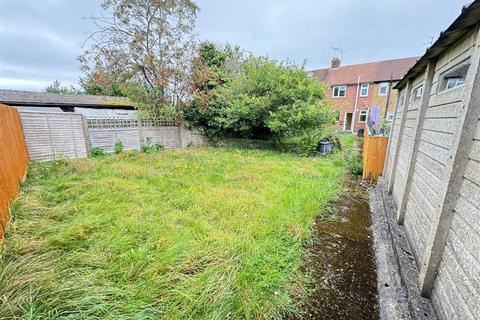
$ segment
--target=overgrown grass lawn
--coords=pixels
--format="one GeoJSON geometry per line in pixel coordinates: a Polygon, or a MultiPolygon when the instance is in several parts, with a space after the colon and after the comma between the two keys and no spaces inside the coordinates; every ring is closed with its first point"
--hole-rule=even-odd
{"type": "Polygon", "coordinates": [[[308,237],[315,218],[339,192],[345,164],[337,158],[305,158],[269,151],[225,147],[166,151],[154,155],[140,154],[123,154],[100,159],[86,159],[32,164],[20,198],[14,203],[0,262],[0,317],[30,319],[261,319],[282,318],[298,311],[294,300],[303,294],[303,277],[299,271],[302,261],[302,246],[308,237]]]}

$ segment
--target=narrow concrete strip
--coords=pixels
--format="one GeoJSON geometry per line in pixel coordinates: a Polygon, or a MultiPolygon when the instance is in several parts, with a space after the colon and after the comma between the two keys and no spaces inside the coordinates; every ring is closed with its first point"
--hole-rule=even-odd
{"type": "Polygon", "coordinates": [[[370,203],[372,214],[372,222],[378,277],[378,287],[380,311],[380,319],[385,320],[410,319],[436,319],[430,300],[421,297],[418,284],[418,270],[406,237],[403,228],[396,223],[396,207],[391,196],[388,195],[388,188],[384,181],[380,181],[370,193],[370,203]]]}

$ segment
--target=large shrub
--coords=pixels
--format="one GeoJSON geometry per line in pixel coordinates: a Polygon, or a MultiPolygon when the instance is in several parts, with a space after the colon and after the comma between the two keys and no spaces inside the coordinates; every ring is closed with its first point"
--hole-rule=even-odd
{"type": "Polygon", "coordinates": [[[201,73],[204,77],[196,77],[196,93],[192,103],[185,111],[185,117],[191,124],[202,128],[208,137],[230,137],[269,140],[280,146],[302,153],[314,153],[319,142],[330,133],[326,128],[335,120],[335,113],[329,106],[325,99],[324,86],[316,80],[309,79],[305,70],[301,67],[291,63],[279,63],[264,57],[259,58],[251,56],[243,60],[234,54],[231,48],[220,50],[208,43],[208,50],[201,51],[196,66],[197,74],[201,73]]]}

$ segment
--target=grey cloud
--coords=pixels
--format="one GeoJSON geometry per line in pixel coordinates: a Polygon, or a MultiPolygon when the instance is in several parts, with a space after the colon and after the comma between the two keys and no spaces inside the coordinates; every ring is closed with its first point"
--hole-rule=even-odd
{"type": "MultiPolygon", "coordinates": [[[[200,39],[223,43],[227,42],[239,45],[246,50],[258,55],[266,55],[279,60],[292,59],[300,63],[307,59],[307,68],[327,67],[332,56],[332,46],[344,49],[343,62],[349,64],[419,55],[423,53],[429,36],[435,36],[451,23],[467,0],[289,0],[196,0],[201,9],[198,21],[198,34],[200,39]]],[[[89,22],[81,19],[85,16],[100,14],[100,0],[0,0],[0,87],[41,90],[56,78],[67,84],[76,83],[80,75],[76,58],[82,51],[81,46],[89,31],[95,29],[89,22]]]]}

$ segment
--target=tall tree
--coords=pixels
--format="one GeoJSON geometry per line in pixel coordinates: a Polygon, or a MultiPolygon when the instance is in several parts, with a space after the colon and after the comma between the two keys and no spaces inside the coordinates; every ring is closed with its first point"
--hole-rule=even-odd
{"type": "Polygon", "coordinates": [[[151,106],[153,112],[157,111],[188,95],[191,87],[191,62],[195,47],[195,25],[197,14],[199,9],[193,0],[104,0],[101,5],[104,12],[100,17],[91,17],[90,19],[98,29],[87,38],[91,43],[90,49],[78,58],[85,76],[82,80],[84,88],[90,86],[90,89],[101,91],[105,88],[117,88],[121,82],[134,88],[135,97],[139,97],[142,102],[151,106]]]}

